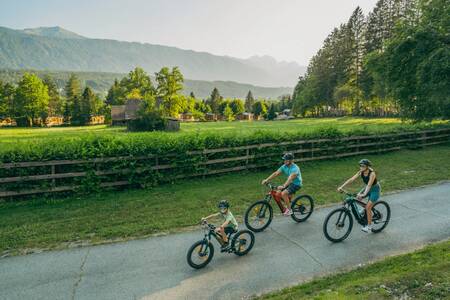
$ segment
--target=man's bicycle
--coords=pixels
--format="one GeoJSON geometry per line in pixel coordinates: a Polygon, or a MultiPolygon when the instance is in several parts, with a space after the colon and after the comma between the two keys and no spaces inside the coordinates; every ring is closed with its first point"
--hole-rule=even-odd
{"type": "MultiPolygon", "coordinates": [[[[327,216],[323,225],[323,231],[326,238],[332,242],[340,242],[346,239],[349,235],[353,226],[353,221],[352,214],[358,223],[363,226],[367,225],[366,203],[363,202],[357,199],[355,194],[343,191],[346,195],[344,199],[343,206],[332,211],[327,216]]],[[[385,201],[377,201],[372,208],[372,233],[380,233],[388,224],[390,219],[390,207],[385,201]]]]}
{"type": "MultiPolygon", "coordinates": [[[[255,232],[260,232],[266,229],[270,224],[273,218],[273,208],[271,204],[271,200],[274,199],[282,214],[284,209],[283,202],[280,191],[277,188],[277,186],[270,183],[265,184],[270,189],[263,200],[258,201],[252,204],[246,211],[244,220],[247,228],[255,232]]],[[[313,212],[314,206],[314,202],[312,197],[308,195],[300,195],[291,201],[292,219],[297,222],[303,222],[307,220],[313,212]]]]}
{"type": "MultiPolygon", "coordinates": [[[[216,227],[212,224],[210,224],[206,221],[202,221],[202,226],[205,231],[205,235],[203,239],[193,244],[188,251],[187,256],[187,261],[190,266],[196,269],[204,268],[212,259],[214,255],[214,247],[211,241],[213,236],[221,246],[225,243],[224,242],[220,234],[215,231],[216,227]]],[[[242,230],[228,235],[229,246],[225,250],[221,250],[222,252],[233,253],[236,255],[241,256],[245,255],[253,248],[255,239],[254,234],[248,230],[242,230]]]]}

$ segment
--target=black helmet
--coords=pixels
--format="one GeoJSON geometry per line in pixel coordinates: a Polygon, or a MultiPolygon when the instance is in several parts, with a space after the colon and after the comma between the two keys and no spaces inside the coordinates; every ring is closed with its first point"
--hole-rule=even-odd
{"type": "Polygon", "coordinates": [[[219,210],[220,209],[227,208],[227,209],[229,208],[229,204],[227,200],[221,200],[218,205],[219,210]]]}
{"type": "Polygon", "coordinates": [[[292,160],[294,159],[294,155],[291,153],[285,153],[282,157],[283,160],[292,160]]]}
{"type": "Polygon", "coordinates": [[[359,161],[359,165],[364,165],[369,167],[373,164],[369,161],[371,160],[366,159],[362,159],[359,161]]]}

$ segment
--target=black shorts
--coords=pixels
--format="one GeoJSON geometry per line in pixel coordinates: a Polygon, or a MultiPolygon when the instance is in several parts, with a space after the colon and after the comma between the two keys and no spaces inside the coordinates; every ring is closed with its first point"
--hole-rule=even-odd
{"type": "Polygon", "coordinates": [[[287,190],[289,195],[292,195],[302,187],[300,186],[292,183],[285,189],[287,190]]]}
{"type": "Polygon", "coordinates": [[[224,231],[226,235],[229,235],[234,233],[238,231],[237,230],[230,226],[226,226],[225,228],[224,226],[224,231]]]}

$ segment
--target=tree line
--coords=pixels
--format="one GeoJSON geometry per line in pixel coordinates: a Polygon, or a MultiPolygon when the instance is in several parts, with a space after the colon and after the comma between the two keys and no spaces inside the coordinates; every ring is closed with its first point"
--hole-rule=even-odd
{"type": "Polygon", "coordinates": [[[9,83],[4,83],[0,81],[0,118],[14,118],[19,126],[30,126],[42,124],[43,120],[50,116],[63,116],[73,124],[82,125],[88,123],[91,116],[104,113],[104,105],[102,100],[88,87],[81,89],[81,84],[75,75],[71,76],[65,88],[65,93],[66,97],[62,97],[53,78],[45,75],[43,79],[32,73],[24,73],[20,81],[16,86],[9,83]]]}
{"type": "Polygon", "coordinates": [[[82,87],[82,83],[75,74],[71,74],[65,85],[64,89],[58,89],[54,79],[49,75],[45,75],[42,79],[33,73],[24,73],[21,79],[17,85],[0,82],[0,119],[11,118],[16,120],[19,126],[30,126],[42,124],[42,120],[49,116],[63,116],[65,121],[73,125],[87,125],[92,116],[105,115],[109,120],[111,105],[124,105],[128,99],[142,99],[146,111],[164,117],[177,117],[183,113],[190,113],[195,119],[204,120],[206,114],[211,113],[224,116],[226,120],[233,120],[239,115],[245,112],[252,113],[258,117],[275,118],[276,112],[292,107],[291,97],[287,95],[282,96],[279,101],[269,101],[262,99],[255,99],[250,90],[244,100],[223,98],[215,87],[207,99],[199,99],[191,92],[189,96],[182,95],[184,78],[178,67],[169,68],[165,67],[155,74],[155,83],[142,68],[137,67],[120,80],[116,79],[108,91],[105,99],[94,93],[90,87],[82,87]]]}
{"type": "Polygon", "coordinates": [[[322,47],[311,60],[304,78],[300,77],[293,94],[293,109],[298,114],[316,116],[343,115],[347,114],[373,116],[389,116],[394,115],[417,120],[425,120],[450,117],[450,54],[449,39],[450,25],[449,21],[450,9],[449,1],[444,0],[379,0],[373,10],[366,17],[358,6],[347,22],[334,29],[325,40],[322,47]]]}
{"type": "Polygon", "coordinates": [[[217,88],[213,89],[210,96],[205,99],[198,99],[192,91],[189,96],[182,95],[184,77],[177,66],[170,69],[164,66],[155,76],[156,85],[154,85],[149,75],[142,68],[137,68],[132,71],[125,77],[120,80],[115,80],[106,97],[106,105],[124,105],[128,99],[141,99],[145,101],[146,110],[156,112],[164,117],[177,117],[181,114],[191,114],[195,119],[204,120],[206,114],[210,113],[223,116],[227,120],[232,121],[239,115],[245,112],[252,113],[257,116],[267,117],[268,109],[272,104],[274,110],[278,111],[286,108],[291,107],[290,95],[284,96],[278,101],[255,100],[251,91],[249,91],[244,101],[237,98],[232,99],[223,97],[217,88]]]}

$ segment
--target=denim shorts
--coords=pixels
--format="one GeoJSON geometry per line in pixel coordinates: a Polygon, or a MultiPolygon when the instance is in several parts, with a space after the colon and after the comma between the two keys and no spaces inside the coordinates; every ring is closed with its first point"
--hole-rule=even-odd
{"type": "Polygon", "coordinates": [[[298,185],[292,183],[285,189],[287,190],[289,195],[291,195],[295,194],[295,192],[299,190],[301,187],[302,186],[298,185]]]}
{"type": "MultiPolygon", "coordinates": [[[[381,190],[381,186],[377,183],[378,184],[373,185],[366,196],[367,197],[369,198],[367,199],[373,203],[374,203],[379,199],[381,190]]],[[[363,193],[365,190],[365,186],[361,191],[360,193],[363,193]]]]}

